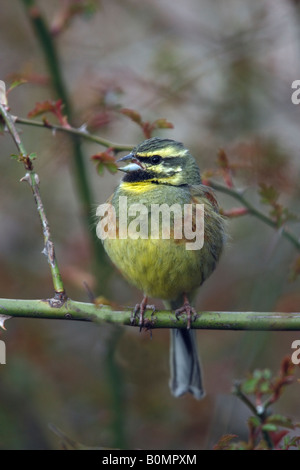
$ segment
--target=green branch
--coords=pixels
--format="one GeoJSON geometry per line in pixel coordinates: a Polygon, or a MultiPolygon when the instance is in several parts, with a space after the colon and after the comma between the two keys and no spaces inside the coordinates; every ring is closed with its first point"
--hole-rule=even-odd
{"type": "MultiPolygon", "coordinates": [[[[252,215],[273,228],[278,230],[278,226],[276,222],[271,218],[266,215],[261,211],[253,206],[244,196],[241,192],[233,188],[230,188],[222,184],[213,181],[209,181],[209,186],[218,191],[225,193],[239,201],[248,211],[248,214],[252,215]]],[[[294,245],[297,250],[300,250],[300,238],[293,234],[287,229],[283,227],[280,228],[283,237],[284,236],[287,239],[294,245]]]]}
{"type": "Polygon", "coordinates": [[[115,153],[125,151],[130,151],[135,145],[124,145],[112,142],[108,140],[96,135],[89,132],[83,127],[79,128],[70,127],[66,127],[59,125],[52,124],[47,121],[47,122],[40,121],[18,117],[14,116],[15,122],[20,124],[49,129],[53,131],[57,131],[76,136],[88,141],[96,143],[103,146],[107,148],[112,148],[115,153]]]}
{"type": "MultiPolygon", "coordinates": [[[[137,317],[132,326],[131,321],[132,310],[128,309],[117,311],[106,305],[96,305],[92,303],[87,303],[75,301],[69,299],[61,306],[54,308],[52,303],[52,299],[40,300],[30,300],[0,299],[0,315],[15,317],[46,319],[73,320],[78,321],[107,322],[122,325],[139,327],[137,317]]],[[[291,313],[273,312],[224,312],[215,311],[211,312],[198,312],[197,317],[192,323],[192,329],[230,330],[277,331],[300,331],[300,312],[291,313]]],[[[174,328],[186,328],[187,325],[185,316],[177,320],[174,313],[164,310],[157,311],[152,316],[152,310],[145,313],[144,327],[149,329],[174,328]]]]}

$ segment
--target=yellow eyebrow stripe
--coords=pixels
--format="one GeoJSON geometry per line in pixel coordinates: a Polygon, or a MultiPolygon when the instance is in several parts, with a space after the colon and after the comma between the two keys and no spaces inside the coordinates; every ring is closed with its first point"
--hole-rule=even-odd
{"type": "Polygon", "coordinates": [[[172,146],[170,146],[162,149],[158,149],[151,151],[143,152],[139,152],[138,151],[137,156],[146,157],[150,157],[155,155],[159,155],[163,158],[174,157],[181,157],[185,156],[188,151],[186,150],[188,149],[177,150],[179,149],[172,146]]]}

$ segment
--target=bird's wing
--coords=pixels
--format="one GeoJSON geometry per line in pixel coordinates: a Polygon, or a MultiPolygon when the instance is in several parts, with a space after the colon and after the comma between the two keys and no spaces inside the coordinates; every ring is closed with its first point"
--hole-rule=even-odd
{"type": "Polygon", "coordinates": [[[206,198],[217,212],[219,208],[217,200],[215,196],[215,193],[213,189],[205,185],[201,184],[197,185],[194,185],[190,186],[190,190],[192,199],[197,203],[201,203],[201,199],[206,198]]]}

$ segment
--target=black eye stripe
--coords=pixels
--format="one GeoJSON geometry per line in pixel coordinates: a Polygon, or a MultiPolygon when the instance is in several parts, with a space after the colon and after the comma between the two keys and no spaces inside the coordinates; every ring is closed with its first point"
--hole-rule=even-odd
{"type": "Polygon", "coordinates": [[[182,164],[183,160],[182,161],[182,157],[171,156],[163,158],[159,155],[154,155],[150,157],[142,156],[141,156],[137,154],[134,156],[140,161],[143,163],[156,163],[151,160],[155,157],[160,157],[160,160],[155,164],[160,163],[161,163],[165,166],[171,166],[175,164],[178,165],[182,164]]]}
{"type": "Polygon", "coordinates": [[[158,155],[154,155],[150,157],[147,157],[136,155],[136,158],[142,162],[145,163],[158,163],[162,161],[162,157],[161,157],[158,155]],[[155,160],[157,157],[157,162],[155,162],[155,160]],[[154,162],[153,160],[154,158],[154,162]]]}

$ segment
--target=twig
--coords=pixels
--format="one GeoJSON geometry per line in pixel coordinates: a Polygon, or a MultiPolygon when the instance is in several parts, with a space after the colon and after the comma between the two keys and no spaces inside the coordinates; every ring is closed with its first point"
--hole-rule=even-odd
{"type": "MultiPolygon", "coordinates": [[[[26,170],[26,175],[20,180],[28,182],[32,190],[36,204],[42,227],[44,242],[44,248],[43,252],[47,257],[51,272],[55,294],[53,301],[53,306],[56,306],[66,299],[65,291],[55,255],[55,251],[50,232],[49,226],[39,189],[39,178],[33,167],[32,161],[27,153],[23,144],[15,127],[13,119],[7,110],[7,106],[3,99],[4,91],[1,95],[0,104],[0,113],[4,122],[16,145],[20,154],[18,159],[23,162],[26,170]]],[[[4,82],[2,82],[2,83],[5,91],[4,82]]]]}
{"type": "Polygon", "coordinates": [[[26,125],[45,128],[51,130],[55,132],[57,131],[66,133],[71,135],[75,135],[88,141],[97,143],[107,148],[112,148],[114,151],[116,153],[124,151],[130,151],[135,145],[124,145],[112,142],[108,140],[96,135],[89,132],[83,127],[79,128],[70,127],[66,127],[59,125],[52,124],[47,121],[47,122],[23,118],[15,116],[14,118],[15,122],[26,125]]]}
{"type": "MultiPolygon", "coordinates": [[[[209,186],[216,190],[224,193],[229,195],[239,201],[247,210],[249,215],[252,215],[259,219],[263,222],[272,227],[278,230],[278,226],[276,222],[271,218],[266,215],[261,211],[253,206],[244,196],[242,193],[237,190],[216,182],[214,181],[208,181],[209,186]]],[[[297,250],[300,250],[300,237],[298,237],[285,228],[281,226],[281,232],[283,236],[287,239],[294,245],[297,250]]]]}
{"type": "MultiPolygon", "coordinates": [[[[234,387],[233,393],[242,401],[259,420],[259,421],[263,427],[264,422],[266,418],[266,411],[265,407],[259,406],[261,407],[256,407],[243,392],[241,388],[241,383],[236,383],[234,387]]],[[[274,446],[270,435],[268,431],[262,429],[262,434],[265,440],[267,445],[270,450],[274,449],[274,446]]]]}
{"type": "Polygon", "coordinates": [[[242,392],[241,385],[242,385],[241,381],[236,381],[234,384],[233,390],[233,394],[235,394],[250,410],[254,415],[257,415],[257,410],[255,406],[246,395],[242,392]]]}

